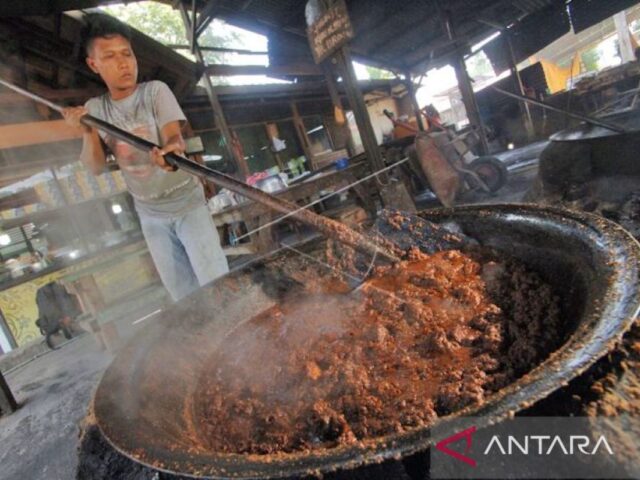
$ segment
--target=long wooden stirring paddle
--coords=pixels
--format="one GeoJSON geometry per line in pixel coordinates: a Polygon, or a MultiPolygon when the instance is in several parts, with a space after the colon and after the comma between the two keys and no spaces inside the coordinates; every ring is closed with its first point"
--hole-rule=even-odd
{"type": "MultiPolygon", "coordinates": [[[[294,218],[308,225],[313,227],[327,236],[348,245],[361,252],[374,256],[378,256],[387,261],[397,262],[398,258],[385,246],[337,221],[314,213],[306,209],[301,209],[295,204],[269,194],[252,186],[246,184],[228,175],[205,166],[187,158],[173,153],[163,156],[169,164],[192,174],[206,178],[221,187],[232,191],[266,206],[271,209],[284,214],[289,214],[294,218]]],[[[143,151],[148,151],[159,146],[145,139],[132,134],[100,119],[87,114],[80,119],[82,124],[101,130],[143,151]]],[[[62,113],[63,107],[0,78],[0,84],[19,94],[45,105],[58,112],[62,113]]]]}

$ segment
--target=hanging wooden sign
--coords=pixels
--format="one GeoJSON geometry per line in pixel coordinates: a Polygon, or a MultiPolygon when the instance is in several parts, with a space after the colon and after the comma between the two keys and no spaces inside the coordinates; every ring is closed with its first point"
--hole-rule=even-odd
{"type": "Polygon", "coordinates": [[[315,62],[319,64],[341,47],[350,41],[354,36],[353,29],[348,14],[347,8],[344,0],[338,0],[334,5],[327,10],[324,14],[307,29],[307,33],[311,50],[313,54],[315,62]]]}

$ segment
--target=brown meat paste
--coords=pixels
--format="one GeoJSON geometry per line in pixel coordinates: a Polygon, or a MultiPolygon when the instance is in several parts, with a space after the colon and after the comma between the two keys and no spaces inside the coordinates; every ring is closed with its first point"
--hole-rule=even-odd
{"type": "Polygon", "coordinates": [[[414,248],[405,262],[382,268],[356,292],[348,295],[336,294],[336,284],[324,291],[292,299],[258,315],[232,332],[208,363],[210,369],[202,373],[199,390],[194,395],[193,406],[200,439],[215,452],[267,454],[333,447],[428,425],[436,418],[470,405],[482,403],[491,393],[508,384],[540,362],[560,341],[555,333],[559,320],[558,300],[547,286],[534,274],[511,262],[501,263],[479,259],[459,251],[448,251],[427,255],[414,248]]]}

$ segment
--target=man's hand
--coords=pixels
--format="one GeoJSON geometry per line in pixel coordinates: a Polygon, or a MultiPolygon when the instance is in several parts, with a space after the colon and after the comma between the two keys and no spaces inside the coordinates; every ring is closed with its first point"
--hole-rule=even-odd
{"type": "Polygon", "coordinates": [[[79,106],[77,107],[68,107],[63,109],[62,114],[67,124],[75,128],[81,128],[84,133],[91,133],[92,127],[87,126],[81,123],[80,120],[83,116],[88,114],[87,109],[83,106],[79,106]]]}
{"type": "Polygon", "coordinates": [[[164,159],[164,155],[171,153],[175,153],[181,156],[184,156],[184,146],[182,142],[173,142],[175,143],[170,143],[161,148],[154,147],[150,152],[150,156],[152,161],[161,168],[166,171],[172,172],[177,170],[177,167],[172,166],[164,159]]]}

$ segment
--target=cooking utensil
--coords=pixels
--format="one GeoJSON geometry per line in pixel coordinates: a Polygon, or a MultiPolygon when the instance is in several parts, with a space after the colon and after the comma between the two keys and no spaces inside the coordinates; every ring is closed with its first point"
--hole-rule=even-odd
{"type": "Polygon", "coordinates": [[[275,193],[285,189],[286,185],[280,176],[276,174],[265,178],[260,180],[256,183],[256,187],[264,192],[269,193],[275,193]]]}
{"type": "MultiPolygon", "coordinates": [[[[193,434],[195,419],[188,400],[198,384],[199,372],[213,368],[205,363],[224,341],[225,335],[238,325],[279,301],[280,292],[291,291],[296,282],[278,272],[290,253],[283,252],[258,261],[213,283],[161,313],[161,317],[134,338],[117,356],[102,378],[94,399],[94,413],[102,433],[118,451],[137,461],[158,469],[201,478],[292,478],[379,463],[386,459],[405,457],[424,450],[457,431],[460,417],[474,417],[478,428],[499,422],[540,400],[578,376],[609,352],[633,323],[640,305],[640,247],[633,237],[616,224],[595,215],[532,205],[494,205],[461,207],[420,213],[424,219],[441,224],[453,222],[466,234],[510,257],[520,258],[551,285],[559,297],[564,321],[563,345],[543,362],[515,382],[490,396],[483,405],[474,405],[437,420],[437,435],[427,426],[353,445],[274,456],[221,454],[208,451],[193,434]]],[[[322,248],[317,241],[306,246],[322,248]]]]}
{"type": "MultiPolygon", "coordinates": [[[[615,132],[601,126],[585,123],[557,132],[550,137],[550,141],[561,141],[565,142],[574,141],[586,141],[622,135],[636,135],[640,130],[640,110],[635,109],[607,114],[601,118],[609,122],[613,122],[617,125],[623,126],[626,130],[626,133],[615,132]]],[[[610,155],[615,157],[615,154],[610,155]]]]}
{"type": "MultiPolygon", "coordinates": [[[[179,168],[189,173],[206,178],[222,188],[226,188],[243,196],[260,203],[280,213],[287,214],[304,223],[315,228],[326,235],[365,253],[394,262],[398,260],[393,252],[389,251],[386,247],[377,243],[343,224],[305,209],[300,209],[297,205],[264,192],[259,189],[248,185],[224,173],[214,170],[189,159],[173,153],[169,153],[163,157],[171,165],[179,168]]],[[[102,120],[89,115],[84,115],[80,120],[82,124],[101,130],[143,151],[149,151],[159,146],[149,141],[118,128],[102,120]]],[[[0,84],[22,95],[47,106],[58,112],[62,113],[63,107],[1,79],[0,84]]]]}
{"type": "Polygon", "coordinates": [[[521,95],[507,91],[495,86],[490,87],[495,91],[509,97],[531,104],[581,120],[588,123],[608,130],[617,133],[625,133],[628,131],[625,127],[609,122],[605,120],[592,117],[587,115],[581,114],[557,107],[531,97],[521,95]]]}

